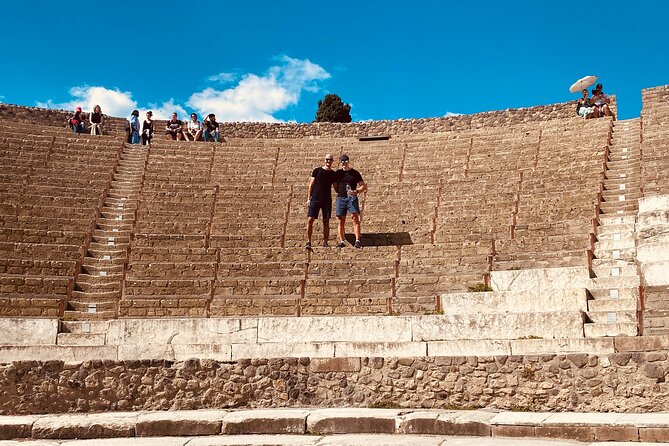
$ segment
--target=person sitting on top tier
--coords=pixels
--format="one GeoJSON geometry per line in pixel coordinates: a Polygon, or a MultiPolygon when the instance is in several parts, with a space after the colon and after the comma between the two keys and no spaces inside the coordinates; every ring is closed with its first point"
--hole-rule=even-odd
{"type": "Polygon", "coordinates": [[[171,120],[167,121],[166,128],[166,139],[171,140],[183,140],[182,122],[178,119],[178,115],[175,111],[172,115],[171,120]]]}
{"type": "Polygon", "coordinates": [[[191,113],[191,119],[187,125],[187,130],[184,134],[184,139],[188,141],[188,140],[195,141],[199,141],[202,134],[202,123],[197,119],[198,117],[196,113],[191,113]]]}
{"type": "Polygon", "coordinates": [[[219,124],[216,120],[215,114],[211,113],[204,119],[204,138],[207,142],[211,140],[215,142],[219,142],[219,124]]]}

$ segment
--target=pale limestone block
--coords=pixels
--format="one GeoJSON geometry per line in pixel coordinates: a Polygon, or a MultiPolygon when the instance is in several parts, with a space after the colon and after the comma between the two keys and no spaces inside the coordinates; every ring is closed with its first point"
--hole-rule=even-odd
{"type": "Polygon", "coordinates": [[[552,312],[550,313],[514,313],[443,315],[413,316],[412,328],[414,341],[428,341],[474,339],[517,339],[525,337],[558,338],[572,338],[583,337],[583,312],[552,312]]]}
{"type": "Polygon", "coordinates": [[[35,346],[0,346],[0,363],[7,363],[17,361],[28,361],[35,360],[46,361],[61,360],[65,362],[75,362],[91,360],[92,358],[99,359],[107,359],[114,360],[118,359],[118,354],[117,347],[113,346],[59,346],[37,345],[35,346]]]}
{"type": "Polygon", "coordinates": [[[669,195],[655,195],[657,196],[646,197],[640,198],[638,203],[639,207],[639,213],[645,213],[654,211],[659,210],[664,210],[669,209],[669,195]]]}
{"type": "Polygon", "coordinates": [[[258,336],[259,342],[282,342],[286,343],[313,342],[402,342],[411,341],[411,317],[375,316],[359,316],[357,317],[311,317],[289,318],[259,318],[258,336]]]}
{"type": "Polygon", "coordinates": [[[510,341],[511,354],[516,355],[529,355],[559,353],[575,353],[606,354],[615,353],[614,342],[614,338],[599,339],[601,338],[583,338],[565,339],[526,339],[510,341]]]}
{"type": "MultiPolygon", "coordinates": [[[[63,441],[60,446],[136,446],[185,446],[191,438],[187,437],[155,437],[153,438],[123,438],[122,440],[118,438],[78,440],[63,441]]],[[[31,444],[27,444],[24,446],[32,446],[31,444]]]]}
{"type": "MultiPolygon", "coordinates": [[[[409,435],[385,434],[347,434],[343,435],[326,436],[316,444],[319,446],[413,446],[437,446],[451,444],[450,439],[447,440],[443,437],[439,437],[424,435],[417,435],[413,434],[409,435]]],[[[480,439],[477,446],[481,446],[480,439]]]]}
{"type": "Polygon", "coordinates": [[[188,442],[188,446],[315,446],[323,438],[322,436],[302,435],[282,435],[278,437],[275,435],[244,435],[243,437],[235,436],[226,436],[220,435],[216,437],[197,437],[192,439],[188,442]]]}
{"type": "Polygon", "coordinates": [[[38,416],[0,416],[0,440],[9,439],[30,438],[33,424],[38,418],[38,416]]]}
{"type": "Polygon", "coordinates": [[[137,415],[132,416],[125,414],[93,414],[89,415],[66,415],[52,416],[40,418],[34,422],[32,432],[32,437],[38,439],[77,439],[125,437],[134,436],[135,430],[135,420],[137,415]]]}
{"type": "Polygon", "coordinates": [[[659,261],[650,263],[642,264],[641,268],[646,286],[650,286],[669,285],[669,260],[665,261],[659,261]]]}
{"type": "Polygon", "coordinates": [[[424,342],[339,342],[335,344],[335,357],[418,357],[427,356],[427,344],[424,342]]]}
{"type": "Polygon", "coordinates": [[[504,340],[464,340],[438,341],[428,342],[428,355],[432,357],[443,356],[486,356],[511,355],[510,341],[504,340]]]}
{"type": "Polygon", "coordinates": [[[590,288],[591,282],[588,267],[582,267],[547,268],[505,271],[492,271],[490,274],[491,284],[491,288],[497,291],[504,291],[541,290],[583,288],[590,288]]]}
{"type": "Polygon", "coordinates": [[[230,412],[224,416],[222,420],[221,433],[228,435],[251,434],[305,434],[306,421],[309,411],[305,410],[283,409],[257,409],[255,410],[246,410],[230,412]]]}
{"type": "Polygon", "coordinates": [[[309,414],[307,418],[307,432],[313,434],[335,434],[358,433],[394,433],[396,424],[401,410],[386,409],[344,408],[342,409],[326,409],[316,410],[309,414]]]}
{"type": "Polygon", "coordinates": [[[167,436],[210,435],[218,435],[221,431],[222,421],[227,412],[223,410],[185,410],[181,411],[170,411],[146,413],[140,413],[136,421],[136,435],[140,437],[167,436]]]}
{"type": "Polygon", "coordinates": [[[584,426],[607,425],[617,425],[619,420],[623,417],[623,414],[615,413],[588,413],[564,412],[552,414],[540,424],[544,426],[556,425],[567,426],[584,426]]]}
{"type": "Polygon", "coordinates": [[[232,344],[231,349],[231,359],[234,361],[241,359],[266,358],[305,357],[316,358],[331,357],[335,357],[335,349],[334,344],[325,342],[321,343],[316,342],[312,343],[289,343],[264,343],[232,344]]]}
{"type": "Polygon", "coordinates": [[[59,321],[56,319],[41,319],[35,318],[31,319],[17,318],[0,318],[0,345],[55,345],[58,332],[58,327],[59,321]]]}
{"type": "Polygon", "coordinates": [[[669,260],[669,237],[664,241],[659,241],[657,237],[653,237],[652,242],[650,240],[643,243],[640,242],[637,248],[637,260],[641,263],[661,262],[664,261],[669,260]]]}
{"type": "Polygon", "coordinates": [[[107,339],[108,345],[143,344],[225,344],[245,342],[257,342],[256,319],[247,320],[234,318],[187,318],[183,319],[123,319],[111,321],[107,339]]]}
{"type": "Polygon", "coordinates": [[[587,293],[585,288],[575,289],[532,289],[517,291],[500,291],[484,292],[450,293],[442,294],[442,307],[445,314],[515,312],[541,312],[564,311],[587,311],[587,293]]]}
{"type": "Polygon", "coordinates": [[[489,422],[493,425],[529,426],[537,426],[544,422],[548,417],[552,415],[551,413],[537,412],[501,412],[493,417],[489,422]]]}

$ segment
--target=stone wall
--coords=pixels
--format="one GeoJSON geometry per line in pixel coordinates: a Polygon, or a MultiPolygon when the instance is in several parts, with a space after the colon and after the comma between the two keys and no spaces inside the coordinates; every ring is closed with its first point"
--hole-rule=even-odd
{"type": "MultiPolygon", "coordinates": [[[[0,104],[0,119],[4,121],[19,122],[66,128],[68,119],[72,116],[74,111],[48,109],[33,107],[29,107],[7,104],[0,104]]],[[[125,118],[116,118],[105,115],[105,125],[103,129],[108,134],[125,133],[125,118]]],[[[86,111],[84,114],[87,119],[88,115],[86,111]]]]}
{"type": "Polygon", "coordinates": [[[587,354],[524,356],[400,358],[259,359],[228,362],[195,359],[179,362],[160,360],[131,361],[43,362],[17,362],[0,366],[0,415],[69,412],[227,408],[285,407],[366,407],[447,408],[458,409],[488,407],[530,411],[579,411],[652,412],[669,410],[669,385],[664,381],[669,365],[667,351],[640,353],[618,353],[600,356],[587,354]]]}
{"type": "MultiPolygon", "coordinates": [[[[404,135],[443,132],[476,128],[507,126],[520,123],[544,121],[552,119],[575,117],[575,101],[562,103],[479,113],[475,114],[433,118],[370,121],[343,124],[337,123],[307,123],[301,124],[289,123],[228,122],[222,123],[221,132],[224,137],[249,138],[291,138],[314,137],[351,137],[385,135],[404,135]]],[[[67,118],[71,115],[71,111],[46,109],[5,104],[0,104],[0,119],[64,127],[67,118]]],[[[108,118],[108,133],[124,133],[125,118],[108,118]]],[[[155,124],[157,138],[163,139],[165,121],[157,120],[155,124]]],[[[616,97],[611,95],[611,107],[616,113],[616,97]]]]}

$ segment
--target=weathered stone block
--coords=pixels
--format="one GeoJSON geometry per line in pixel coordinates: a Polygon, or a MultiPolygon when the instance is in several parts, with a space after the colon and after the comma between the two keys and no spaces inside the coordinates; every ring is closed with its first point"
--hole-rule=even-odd
{"type": "Polygon", "coordinates": [[[305,434],[307,415],[310,413],[306,410],[272,409],[268,410],[260,410],[238,411],[229,413],[223,418],[221,432],[223,434],[229,435],[250,434],[305,434]]]}
{"type": "Polygon", "coordinates": [[[307,418],[307,427],[306,432],[312,434],[334,434],[357,433],[395,433],[396,418],[401,411],[395,410],[387,409],[323,409],[312,412],[307,418]]]}
{"type": "Polygon", "coordinates": [[[361,365],[361,358],[316,358],[311,361],[310,368],[311,372],[317,373],[330,372],[356,372],[360,371],[361,365]]]}

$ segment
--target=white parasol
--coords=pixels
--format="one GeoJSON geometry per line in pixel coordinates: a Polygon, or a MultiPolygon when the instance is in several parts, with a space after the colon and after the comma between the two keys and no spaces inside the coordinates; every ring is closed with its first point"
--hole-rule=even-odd
{"type": "Polygon", "coordinates": [[[587,88],[596,83],[598,76],[594,76],[586,76],[580,79],[573,83],[569,89],[570,93],[576,93],[580,92],[585,88],[587,88]]]}

